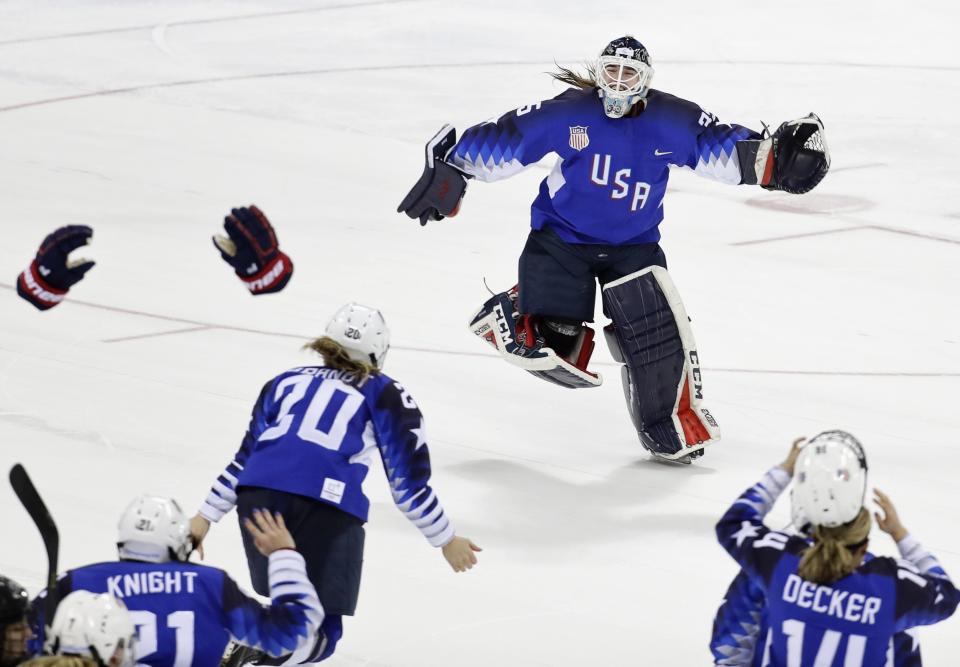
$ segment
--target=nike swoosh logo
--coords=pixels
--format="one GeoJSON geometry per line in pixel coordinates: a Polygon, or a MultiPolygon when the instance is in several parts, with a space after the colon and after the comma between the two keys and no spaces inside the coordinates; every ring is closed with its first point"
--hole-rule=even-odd
{"type": "Polygon", "coordinates": [[[659,149],[655,149],[655,153],[654,151],[655,156],[661,156],[668,155],[674,153],[671,151],[665,151],[661,152],[659,149]]]}

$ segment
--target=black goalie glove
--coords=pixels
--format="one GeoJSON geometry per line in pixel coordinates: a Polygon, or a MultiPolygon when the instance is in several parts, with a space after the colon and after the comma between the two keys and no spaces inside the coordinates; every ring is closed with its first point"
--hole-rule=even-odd
{"type": "Polygon", "coordinates": [[[279,250],[279,245],[274,229],[265,215],[258,207],[252,205],[248,207],[234,208],[224,221],[224,228],[229,236],[215,235],[212,240],[224,260],[233,267],[236,274],[252,294],[257,295],[281,291],[291,278],[293,271],[293,264],[289,257],[279,250]]]}
{"type": "Polygon", "coordinates": [[[62,301],[71,287],[82,279],[87,271],[95,265],[94,261],[85,258],[69,259],[70,253],[88,243],[94,233],[90,227],[81,225],[71,225],[57,229],[45,238],[30,266],[21,273],[17,282],[17,291],[19,295],[40,310],[50,309],[62,301]]]}
{"type": "Polygon", "coordinates": [[[772,166],[767,166],[764,176],[770,175],[759,182],[764,189],[781,190],[795,194],[805,193],[813,189],[825,177],[830,165],[830,157],[824,134],[823,124],[814,113],[803,118],[782,123],[772,135],[772,166]]]}
{"type": "Polygon", "coordinates": [[[825,139],[823,124],[815,114],[811,113],[806,117],[782,123],[772,135],[767,128],[760,139],[742,141],[737,144],[742,177],[745,184],[758,184],[768,190],[780,190],[795,194],[805,193],[813,189],[823,179],[830,167],[830,155],[825,139]]]}
{"type": "Polygon", "coordinates": [[[412,219],[419,219],[422,226],[431,220],[441,220],[445,217],[452,217],[456,215],[465,192],[467,183],[465,174],[444,161],[456,142],[456,131],[451,125],[445,125],[426,145],[425,153],[426,165],[420,178],[397,208],[398,213],[405,213],[412,219]]]}

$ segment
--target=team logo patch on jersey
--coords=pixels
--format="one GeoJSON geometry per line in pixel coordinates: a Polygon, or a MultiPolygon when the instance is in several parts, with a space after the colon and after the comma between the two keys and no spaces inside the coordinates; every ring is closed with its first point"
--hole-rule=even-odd
{"type": "Polygon", "coordinates": [[[569,146],[577,151],[581,151],[589,145],[588,127],[584,126],[569,126],[570,133],[569,146]]]}

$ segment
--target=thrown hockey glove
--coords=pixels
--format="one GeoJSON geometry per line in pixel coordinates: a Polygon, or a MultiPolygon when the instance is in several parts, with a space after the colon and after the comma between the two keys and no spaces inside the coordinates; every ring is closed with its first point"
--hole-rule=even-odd
{"type": "Polygon", "coordinates": [[[49,309],[61,302],[71,287],[82,279],[87,271],[95,265],[94,261],[85,258],[69,259],[69,253],[87,244],[93,235],[93,231],[90,227],[81,225],[71,225],[57,229],[45,238],[30,266],[19,275],[17,282],[17,293],[41,311],[49,309]]]}
{"type": "Polygon", "coordinates": [[[283,289],[292,276],[293,264],[289,257],[279,250],[277,238],[272,226],[263,212],[252,204],[250,207],[234,208],[224,221],[224,228],[228,236],[216,235],[212,237],[213,243],[220,252],[223,259],[234,268],[236,274],[244,283],[252,294],[257,295],[277,292],[283,289]]]}
{"type": "Polygon", "coordinates": [[[397,213],[406,213],[411,219],[419,219],[422,226],[431,220],[441,220],[445,217],[452,217],[456,215],[465,192],[467,183],[467,176],[444,160],[456,143],[456,131],[452,126],[446,125],[426,144],[425,155],[425,168],[420,178],[399,205],[397,213]]]}
{"type": "Polygon", "coordinates": [[[811,113],[806,117],[782,123],[772,135],[765,129],[763,137],[759,140],[743,142],[748,148],[740,158],[745,183],[755,183],[768,190],[780,190],[795,194],[801,194],[810,191],[823,179],[830,167],[830,155],[825,139],[823,124],[815,114],[811,113]]]}

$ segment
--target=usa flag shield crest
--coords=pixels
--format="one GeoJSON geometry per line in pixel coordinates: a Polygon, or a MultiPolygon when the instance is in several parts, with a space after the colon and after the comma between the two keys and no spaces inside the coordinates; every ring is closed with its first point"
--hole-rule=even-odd
{"type": "Polygon", "coordinates": [[[569,143],[570,147],[578,151],[581,151],[589,145],[589,137],[587,132],[588,128],[587,126],[569,126],[570,136],[569,143]]]}

